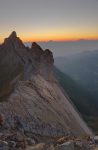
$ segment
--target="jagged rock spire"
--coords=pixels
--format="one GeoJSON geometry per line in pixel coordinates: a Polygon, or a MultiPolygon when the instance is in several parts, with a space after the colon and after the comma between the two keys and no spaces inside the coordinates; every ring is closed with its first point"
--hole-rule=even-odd
{"type": "Polygon", "coordinates": [[[9,37],[4,40],[4,44],[10,45],[10,49],[12,45],[12,47],[15,46],[13,47],[17,49],[21,48],[25,48],[24,44],[23,43],[19,37],[17,37],[17,34],[14,30],[9,36],[9,37]]]}
{"type": "MultiPolygon", "coordinates": [[[[26,62],[30,62],[32,63],[28,65],[30,65],[34,66],[34,67],[33,71],[35,68],[36,72],[40,72],[43,76],[49,78],[50,74],[52,75],[52,70],[54,61],[52,52],[49,50],[48,49],[44,50],[35,42],[33,42],[31,48],[28,48],[28,51],[27,49],[19,37],[17,37],[17,35],[15,31],[13,31],[8,38],[6,38],[3,45],[4,49],[8,50],[11,53],[9,54],[13,53],[14,50],[16,56],[17,54],[19,58],[20,57],[22,61],[23,62],[27,63],[27,65],[25,67],[27,70],[27,68],[28,63],[26,62]]],[[[30,71],[32,72],[32,66],[30,71]]],[[[24,71],[26,72],[28,71],[24,71]]],[[[29,69],[29,66],[28,67],[29,69]]]]}
{"type": "Polygon", "coordinates": [[[15,31],[13,31],[9,36],[7,39],[6,37],[4,42],[6,42],[4,43],[11,41],[9,40],[14,41],[19,38],[17,36],[17,35],[15,31]]]}
{"type": "Polygon", "coordinates": [[[40,61],[40,57],[43,53],[44,52],[42,48],[35,42],[33,42],[31,47],[32,57],[40,61]]]}
{"type": "Polygon", "coordinates": [[[16,38],[17,36],[17,34],[14,30],[10,35],[9,37],[12,38],[16,38]]]}
{"type": "Polygon", "coordinates": [[[43,51],[41,47],[35,42],[33,42],[31,48],[34,49],[34,48],[39,49],[43,51]]]}

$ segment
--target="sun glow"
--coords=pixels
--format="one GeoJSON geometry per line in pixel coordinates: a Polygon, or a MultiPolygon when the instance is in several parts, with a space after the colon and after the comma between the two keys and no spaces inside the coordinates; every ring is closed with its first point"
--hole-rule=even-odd
{"type": "Polygon", "coordinates": [[[85,40],[98,40],[98,36],[96,35],[90,34],[92,35],[75,35],[71,34],[73,35],[68,34],[70,35],[66,34],[64,35],[66,36],[62,35],[47,35],[43,36],[45,35],[41,35],[33,36],[35,35],[28,37],[30,36],[24,36],[26,37],[20,36],[23,41],[26,42],[32,42],[33,41],[40,42],[55,41],[73,41],[82,40],[80,39],[85,40]]]}

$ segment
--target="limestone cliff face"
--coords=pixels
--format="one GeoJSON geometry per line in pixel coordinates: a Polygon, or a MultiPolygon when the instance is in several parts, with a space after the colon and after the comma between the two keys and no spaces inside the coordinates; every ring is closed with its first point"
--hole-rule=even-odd
{"type": "Polygon", "coordinates": [[[25,47],[21,40],[17,36],[14,31],[4,42],[0,47],[0,70],[1,68],[0,75],[0,101],[2,101],[0,104],[0,113],[5,116],[5,122],[7,126],[11,127],[15,127],[15,116],[18,121],[18,125],[26,131],[40,134],[49,135],[56,135],[71,134],[76,135],[93,134],[79,115],[66,96],[62,92],[58,84],[58,83],[53,74],[53,65],[54,61],[53,57],[52,52],[48,49],[44,51],[38,44],[34,42],[31,47],[32,48],[25,47]]]}
{"type": "Polygon", "coordinates": [[[52,73],[53,69],[52,71],[53,67],[53,65],[54,61],[52,53],[50,50],[46,49],[43,53],[40,58],[40,73],[48,79],[48,80],[52,78],[53,76],[53,71],[52,73]]]}

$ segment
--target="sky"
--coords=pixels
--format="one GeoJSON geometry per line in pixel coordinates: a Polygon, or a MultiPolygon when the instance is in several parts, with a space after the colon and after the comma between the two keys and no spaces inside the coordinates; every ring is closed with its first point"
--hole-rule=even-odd
{"type": "Polygon", "coordinates": [[[24,41],[51,41],[49,40],[58,41],[65,41],[83,39],[98,39],[98,0],[0,0],[0,42],[2,42],[4,38],[8,36],[12,31],[16,31],[19,37],[24,41]]]}

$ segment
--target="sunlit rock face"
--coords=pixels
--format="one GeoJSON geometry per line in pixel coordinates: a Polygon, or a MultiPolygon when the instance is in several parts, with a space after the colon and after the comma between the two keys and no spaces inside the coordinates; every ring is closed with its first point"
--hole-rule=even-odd
{"type": "Polygon", "coordinates": [[[72,104],[66,96],[62,91],[56,79],[53,74],[53,66],[54,60],[52,52],[49,49],[43,50],[37,43],[33,42],[31,48],[25,47],[22,41],[17,36],[15,30],[4,42],[0,47],[0,113],[4,115],[5,121],[6,126],[13,127],[16,125],[26,131],[36,133],[43,135],[64,135],[69,134],[76,135],[93,134],[79,115],[72,104]],[[17,119],[19,124],[15,123],[15,116],[17,119]]]}

